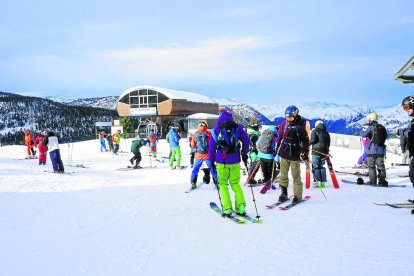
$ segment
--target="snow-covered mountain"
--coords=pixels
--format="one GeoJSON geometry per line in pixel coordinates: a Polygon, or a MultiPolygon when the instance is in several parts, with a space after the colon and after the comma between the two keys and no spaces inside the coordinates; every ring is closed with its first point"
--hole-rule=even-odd
{"type": "Polygon", "coordinates": [[[51,97],[47,97],[47,99],[49,99],[53,101],[59,102],[69,106],[77,106],[88,107],[101,108],[105,109],[114,110],[119,97],[117,96],[96,97],[94,98],[82,98],[74,99],[66,98],[58,96],[55,96],[51,97]]]}

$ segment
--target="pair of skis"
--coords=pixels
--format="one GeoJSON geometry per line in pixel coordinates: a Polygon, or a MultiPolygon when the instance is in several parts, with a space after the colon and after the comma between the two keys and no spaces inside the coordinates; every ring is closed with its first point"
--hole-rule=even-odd
{"type": "MultiPolygon", "coordinates": [[[[342,178],[342,182],[348,184],[358,185],[365,186],[369,186],[369,185],[365,183],[361,183],[361,184],[356,181],[349,180],[343,179],[342,178]]],[[[404,188],[408,185],[402,184],[388,184],[388,188],[404,188]]]]}
{"type": "Polygon", "coordinates": [[[215,202],[210,202],[210,206],[216,213],[220,214],[223,218],[227,218],[234,222],[238,224],[244,224],[248,222],[257,223],[261,223],[264,221],[260,220],[260,217],[256,218],[251,217],[248,215],[241,215],[237,214],[234,210],[232,214],[228,216],[224,216],[224,214],[220,208],[219,208],[215,202]]]}
{"type": "Polygon", "coordinates": [[[290,203],[284,206],[280,206],[281,205],[285,203],[290,200],[291,197],[292,199],[292,196],[287,199],[283,201],[278,201],[275,203],[270,205],[266,205],[266,208],[269,209],[273,209],[279,206],[279,208],[281,210],[286,210],[290,209],[295,206],[310,199],[312,197],[310,196],[305,196],[303,199],[296,203],[290,203]]]}

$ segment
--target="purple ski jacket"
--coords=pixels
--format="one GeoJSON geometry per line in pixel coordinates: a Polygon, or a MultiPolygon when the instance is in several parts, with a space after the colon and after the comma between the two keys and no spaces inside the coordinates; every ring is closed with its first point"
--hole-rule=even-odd
{"type": "MultiPolygon", "coordinates": [[[[236,152],[231,154],[223,152],[220,148],[217,147],[217,138],[219,134],[219,125],[224,122],[233,121],[233,117],[231,113],[227,112],[224,112],[219,116],[217,125],[214,128],[212,132],[212,139],[210,139],[209,150],[209,158],[210,162],[214,162],[222,164],[233,164],[240,163],[241,160],[240,155],[240,148],[237,148],[236,152]]],[[[242,145],[242,152],[246,155],[249,151],[249,145],[250,141],[248,135],[244,130],[242,125],[238,124],[239,141],[241,141],[242,145]]]]}

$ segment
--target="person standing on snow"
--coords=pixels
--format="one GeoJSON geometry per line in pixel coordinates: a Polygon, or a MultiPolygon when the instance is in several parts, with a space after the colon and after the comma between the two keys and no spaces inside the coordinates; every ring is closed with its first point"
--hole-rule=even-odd
{"type": "Polygon", "coordinates": [[[150,156],[155,157],[157,156],[157,145],[158,139],[156,135],[155,135],[153,131],[150,131],[148,139],[150,144],[150,156]]]}
{"type": "Polygon", "coordinates": [[[57,173],[62,173],[64,172],[64,168],[60,153],[58,139],[54,133],[55,132],[49,131],[46,136],[43,143],[47,146],[52,164],[54,172],[57,173]]]}
{"type": "Polygon", "coordinates": [[[111,134],[107,134],[106,136],[106,140],[109,148],[109,151],[113,152],[114,150],[112,138],[111,134]]]}
{"type": "Polygon", "coordinates": [[[329,154],[330,142],[330,134],[326,131],[326,127],[321,119],[315,122],[315,127],[311,133],[310,144],[312,147],[312,165],[314,178],[317,179],[313,186],[316,187],[325,188],[325,184],[327,181],[326,172],[326,168],[324,167],[326,160],[326,155],[329,154]]]}
{"type": "Polygon", "coordinates": [[[249,183],[248,184],[252,185],[256,185],[257,181],[255,180],[255,176],[258,170],[257,168],[253,174],[253,171],[256,166],[260,161],[260,159],[258,156],[258,152],[256,144],[259,139],[260,134],[259,131],[259,127],[260,127],[259,123],[252,123],[247,130],[247,134],[248,134],[250,140],[249,155],[250,160],[250,164],[248,172],[248,177],[250,177],[249,183]]]}
{"type": "Polygon", "coordinates": [[[219,187],[223,208],[223,214],[226,216],[231,216],[233,209],[228,187],[229,183],[235,195],[235,206],[236,212],[242,215],[245,214],[246,203],[243,192],[240,185],[240,154],[242,155],[242,159],[247,162],[249,147],[249,138],[242,125],[235,123],[232,116],[230,108],[221,109],[220,111],[217,125],[213,129],[209,147],[209,159],[213,167],[216,167],[218,175],[219,187]],[[242,144],[242,150],[240,151],[239,140],[242,144]]]}
{"type": "Polygon", "coordinates": [[[368,121],[368,125],[365,125],[361,133],[361,137],[367,137],[370,139],[370,143],[368,147],[367,156],[367,162],[369,170],[369,179],[368,185],[377,186],[377,178],[378,180],[378,187],[388,187],[388,182],[386,181],[385,158],[386,150],[385,141],[387,138],[387,134],[386,129],[382,125],[377,122],[378,116],[374,111],[367,116],[368,121]]]}
{"type": "Polygon", "coordinates": [[[26,144],[27,154],[27,159],[34,158],[35,158],[36,154],[36,153],[33,148],[33,144],[34,144],[33,140],[33,136],[32,135],[28,129],[27,129],[23,132],[25,132],[24,143],[26,144]]]}
{"type": "MultiPolygon", "coordinates": [[[[370,141],[368,137],[363,137],[365,138],[362,138],[363,153],[362,154],[359,158],[357,162],[357,166],[360,168],[366,168],[367,166],[367,159],[368,147],[370,143],[370,141]]],[[[368,125],[365,125],[363,128],[367,129],[368,127],[368,125]]]]}
{"type": "Polygon", "coordinates": [[[107,152],[107,150],[105,140],[105,131],[102,130],[99,135],[100,144],[100,148],[101,152],[107,152]]]}
{"type": "Polygon", "coordinates": [[[192,190],[193,189],[197,188],[197,181],[198,173],[204,161],[209,169],[213,177],[213,181],[216,185],[218,182],[217,177],[217,173],[216,169],[212,167],[208,152],[209,150],[209,146],[211,139],[211,133],[207,130],[208,126],[207,123],[202,121],[198,125],[197,131],[195,132],[191,141],[191,148],[195,149],[195,158],[194,167],[192,171],[190,181],[192,190]]]}
{"type": "Polygon", "coordinates": [[[179,134],[178,133],[179,129],[179,125],[174,125],[170,130],[168,134],[168,138],[171,149],[171,156],[169,162],[170,169],[172,170],[176,168],[178,169],[182,169],[181,164],[180,166],[181,160],[181,152],[179,142],[181,138],[179,134]],[[174,162],[175,158],[177,160],[176,163],[176,167],[174,167],[174,162]]]}
{"type": "Polygon", "coordinates": [[[404,164],[410,164],[409,149],[409,137],[410,129],[399,129],[398,131],[398,135],[400,135],[400,144],[402,155],[402,159],[401,163],[404,164]]]}
{"type": "Polygon", "coordinates": [[[142,168],[139,164],[142,159],[141,152],[140,154],[140,149],[141,147],[146,145],[148,141],[149,140],[141,139],[138,135],[137,139],[132,141],[131,146],[131,152],[135,155],[129,160],[132,166],[133,164],[134,166],[134,159],[136,162],[135,166],[132,167],[135,169],[142,168]]]}
{"type": "Polygon", "coordinates": [[[409,169],[409,174],[410,180],[414,188],[414,157],[413,159],[414,153],[414,96],[409,96],[405,98],[404,98],[402,102],[402,108],[407,112],[408,116],[412,117],[411,119],[409,131],[408,136],[408,146],[409,156],[411,160],[410,162],[409,169]]]}
{"type": "Polygon", "coordinates": [[[116,152],[118,152],[120,144],[121,138],[121,130],[118,129],[115,134],[114,134],[112,138],[114,147],[113,154],[115,155],[119,154],[116,152]]]}
{"type": "Polygon", "coordinates": [[[43,132],[39,134],[36,138],[34,142],[34,147],[37,147],[39,152],[39,165],[46,165],[47,156],[47,152],[48,148],[47,147],[44,143],[45,136],[47,135],[47,131],[43,131],[43,132]]]}
{"type": "Polygon", "coordinates": [[[306,128],[306,122],[299,114],[299,109],[295,106],[287,106],[285,113],[286,120],[282,122],[279,127],[276,152],[278,152],[280,157],[280,172],[279,183],[282,191],[278,201],[284,201],[288,200],[288,194],[287,190],[289,182],[288,174],[290,168],[293,179],[293,190],[294,196],[292,203],[297,203],[302,200],[303,186],[300,173],[300,160],[307,162],[309,161],[309,140],[306,128]]]}
{"type": "Polygon", "coordinates": [[[272,177],[274,173],[275,163],[274,165],[275,160],[274,160],[276,153],[275,148],[278,134],[275,126],[270,126],[266,128],[268,129],[263,130],[261,135],[257,142],[258,156],[260,160],[260,165],[262,169],[263,179],[263,183],[269,187],[271,187],[272,177]]]}

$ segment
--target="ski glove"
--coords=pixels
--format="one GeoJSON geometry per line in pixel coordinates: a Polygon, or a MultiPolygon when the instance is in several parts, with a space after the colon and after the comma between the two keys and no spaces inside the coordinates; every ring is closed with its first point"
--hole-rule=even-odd
{"type": "Polygon", "coordinates": [[[243,163],[246,164],[247,164],[248,160],[248,155],[243,153],[242,152],[242,157],[241,155],[243,163]]]}
{"type": "Polygon", "coordinates": [[[307,151],[303,151],[300,156],[300,159],[303,161],[309,161],[309,152],[307,151]]]}

